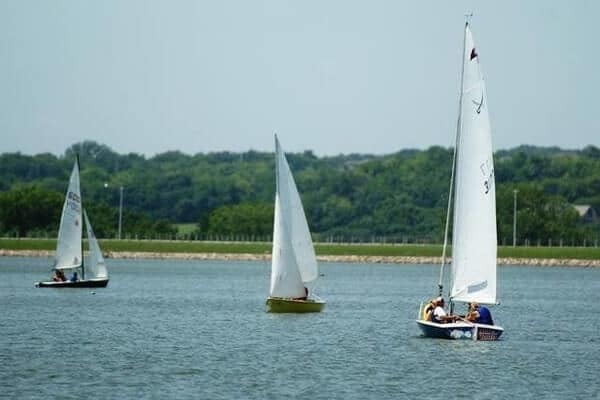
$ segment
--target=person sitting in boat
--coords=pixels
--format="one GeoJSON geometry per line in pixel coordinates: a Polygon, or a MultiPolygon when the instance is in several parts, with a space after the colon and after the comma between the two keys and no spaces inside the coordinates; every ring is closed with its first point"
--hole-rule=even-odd
{"type": "Polygon", "coordinates": [[[423,308],[423,312],[422,319],[426,321],[432,321],[433,312],[436,307],[436,303],[437,299],[433,299],[428,302],[428,304],[423,308]]]}
{"type": "Polygon", "coordinates": [[[458,318],[452,315],[448,315],[444,309],[444,299],[440,296],[434,300],[435,302],[435,307],[432,314],[432,319],[431,317],[432,322],[440,323],[444,323],[453,322],[458,318]]]}
{"type": "Polygon", "coordinates": [[[54,272],[53,281],[56,282],[62,282],[66,281],[66,278],[62,270],[56,269],[54,272]]]}
{"type": "Polygon", "coordinates": [[[306,300],[308,296],[308,288],[306,287],[304,287],[305,295],[301,297],[292,298],[295,300],[306,300]]]}
{"type": "Polygon", "coordinates": [[[492,325],[494,324],[492,318],[491,313],[487,307],[479,305],[479,304],[474,302],[469,304],[469,313],[467,314],[467,318],[469,321],[481,324],[492,325]]]}
{"type": "Polygon", "coordinates": [[[74,282],[78,281],[78,275],[76,271],[75,270],[69,280],[70,282],[74,282]]]}

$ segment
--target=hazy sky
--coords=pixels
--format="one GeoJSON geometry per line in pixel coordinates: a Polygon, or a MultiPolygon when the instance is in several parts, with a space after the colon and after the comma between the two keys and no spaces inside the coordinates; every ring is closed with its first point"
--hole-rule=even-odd
{"type": "Polygon", "coordinates": [[[19,151],[29,154],[43,152],[62,154],[69,145],[82,140],[95,140],[121,152],[135,152],[150,155],[173,149],[189,153],[216,151],[273,150],[273,133],[277,131],[285,151],[313,150],[319,155],[357,152],[387,154],[402,149],[453,144],[456,121],[464,14],[473,11],[471,24],[486,81],[495,150],[527,144],[581,148],[588,144],[600,145],[600,44],[600,1],[446,1],[251,0],[179,1],[117,0],[0,0],[0,152],[19,151]]]}

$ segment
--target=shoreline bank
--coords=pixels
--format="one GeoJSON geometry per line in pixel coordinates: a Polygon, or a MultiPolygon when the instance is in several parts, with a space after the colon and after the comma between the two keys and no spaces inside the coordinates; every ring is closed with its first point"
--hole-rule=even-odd
{"type": "MultiPolygon", "coordinates": [[[[209,260],[232,261],[270,261],[272,254],[228,253],[175,253],[153,252],[134,252],[124,251],[120,252],[108,251],[103,254],[106,259],[140,259],[179,260],[209,260]]],[[[317,255],[317,260],[321,262],[377,263],[382,264],[441,264],[441,257],[411,256],[368,256],[346,255],[317,255]]],[[[519,258],[510,257],[497,259],[497,265],[523,265],[544,267],[549,266],[596,267],[600,267],[600,260],[541,258],[519,258]]],[[[8,250],[0,249],[0,257],[45,257],[49,258],[54,256],[54,251],[42,250],[8,250]]]]}

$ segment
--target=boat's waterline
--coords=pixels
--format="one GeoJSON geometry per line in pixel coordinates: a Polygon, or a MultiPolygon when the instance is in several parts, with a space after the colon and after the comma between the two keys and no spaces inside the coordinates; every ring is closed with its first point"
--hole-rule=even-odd
{"type": "Polygon", "coordinates": [[[281,298],[269,297],[266,302],[267,312],[274,313],[302,313],[321,312],[324,308],[326,303],[324,301],[311,299],[303,300],[281,298]]]}

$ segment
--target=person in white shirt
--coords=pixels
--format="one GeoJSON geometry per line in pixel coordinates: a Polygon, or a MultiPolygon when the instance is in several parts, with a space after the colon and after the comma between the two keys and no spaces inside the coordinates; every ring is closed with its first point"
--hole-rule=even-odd
{"type": "Polygon", "coordinates": [[[436,305],[432,315],[432,321],[438,323],[444,323],[453,322],[456,320],[456,316],[448,315],[447,314],[444,308],[444,300],[441,296],[435,299],[435,303],[436,305]]]}

